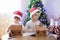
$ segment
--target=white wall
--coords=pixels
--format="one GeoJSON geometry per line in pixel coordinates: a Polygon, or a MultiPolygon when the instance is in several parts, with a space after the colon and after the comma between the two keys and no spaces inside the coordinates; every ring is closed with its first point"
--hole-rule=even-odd
{"type": "Polygon", "coordinates": [[[26,15],[26,13],[28,9],[28,5],[30,2],[30,0],[21,0],[21,8],[23,15],[22,19],[22,23],[25,24],[24,19],[25,21],[26,15]]]}
{"type": "Polygon", "coordinates": [[[60,0],[43,0],[44,2],[44,8],[45,8],[47,13],[50,19],[51,18],[55,18],[59,16],[60,16],[60,0]]]}
{"type": "Polygon", "coordinates": [[[21,0],[0,0],[0,18],[2,16],[3,17],[4,15],[4,18],[6,14],[8,17],[11,16],[12,13],[17,10],[21,10],[21,0]]]}

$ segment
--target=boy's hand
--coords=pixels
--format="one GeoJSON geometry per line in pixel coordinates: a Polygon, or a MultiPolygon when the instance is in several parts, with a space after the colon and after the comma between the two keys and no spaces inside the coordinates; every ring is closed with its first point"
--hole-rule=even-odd
{"type": "Polygon", "coordinates": [[[40,22],[39,27],[42,27],[44,25],[41,23],[40,22]]]}
{"type": "Polygon", "coordinates": [[[35,32],[39,29],[39,25],[36,25],[34,28],[35,32]]]}
{"type": "Polygon", "coordinates": [[[28,29],[25,31],[30,32],[32,31],[32,29],[28,29]]]}
{"type": "Polygon", "coordinates": [[[36,30],[38,29],[39,25],[37,25],[33,28],[36,30]]]}

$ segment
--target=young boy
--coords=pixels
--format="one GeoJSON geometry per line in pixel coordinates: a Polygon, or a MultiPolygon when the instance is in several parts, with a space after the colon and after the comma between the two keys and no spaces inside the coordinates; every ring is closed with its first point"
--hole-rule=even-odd
{"type": "Polygon", "coordinates": [[[13,15],[14,20],[11,25],[10,25],[8,29],[9,34],[11,31],[12,30],[9,30],[10,27],[12,25],[22,25],[22,29],[23,31],[24,27],[22,23],[21,24],[22,13],[19,11],[15,11],[13,15]]]}
{"type": "Polygon", "coordinates": [[[30,14],[31,20],[27,22],[26,27],[26,33],[27,31],[28,35],[30,35],[34,36],[35,35],[35,31],[36,29],[34,28],[40,24],[40,20],[39,22],[38,19],[41,13],[40,14],[40,10],[37,10],[39,9],[35,7],[30,10],[30,14]]]}
{"type": "Polygon", "coordinates": [[[14,23],[12,24],[18,25],[22,25],[21,21],[22,17],[22,13],[19,11],[15,11],[13,15],[14,21],[14,23]]]}

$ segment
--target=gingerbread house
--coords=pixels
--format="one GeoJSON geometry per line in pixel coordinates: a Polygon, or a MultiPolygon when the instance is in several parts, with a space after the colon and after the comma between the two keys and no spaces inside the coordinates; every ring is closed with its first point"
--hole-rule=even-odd
{"type": "Polygon", "coordinates": [[[22,25],[11,25],[8,30],[9,30],[9,37],[17,35],[22,35],[22,25]]]}

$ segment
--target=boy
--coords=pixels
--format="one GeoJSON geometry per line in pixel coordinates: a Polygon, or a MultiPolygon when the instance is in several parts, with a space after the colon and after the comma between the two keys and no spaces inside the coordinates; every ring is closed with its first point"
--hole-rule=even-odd
{"type": "Polygon", "coordinates": [[[13,15],[14,21],[14,23],[12,24],[18,25],[22,25],[21,22],[22,17],[22,13],[19,11],[15,11],[13,15]]]}
{"type": "Polygon", "coordinates": [[[14,21],[15,22],[11,22],[13,23],[9,26],[8,31],[10,33],[9,38],[10,37],[15,36],[11,34],[12,31],[10,30],[9,29],[11,25],[22,25],[22,31],[24,27],[22,23],[21,24],[22,13],[19,11],[15,11],[13,15],[14,21]],[[10,36],[10,35],[11,35],[12,36],[10,36]]]}
{"type": "Polygon", "coordinates": [[[38,19],[41,13],[40,14],[40,10],[37,10],[39,9],[35,7],[30,10],[30,14],[31,20],[27,22],[26,27],[26,33],[27,31],[28,35],[35,36],[35,31],[36,29],[34,28],[40,24],[40,20],[39,22],[38,19]]]}

